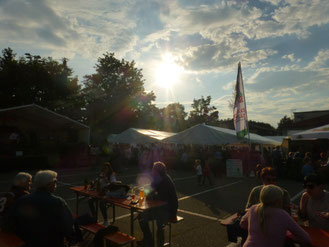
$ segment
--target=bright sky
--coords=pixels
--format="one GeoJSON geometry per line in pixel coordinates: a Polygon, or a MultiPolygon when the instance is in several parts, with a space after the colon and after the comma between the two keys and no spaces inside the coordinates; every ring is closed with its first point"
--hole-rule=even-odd
{"type": "Polygon", "coordinates": [[[278,121],[285,115],[289,116],[295,111],[329,110],[329,5],[327,0],[222,0],[74,0],[0,0],[0,49],[11,47],[19,56],[29,52],[34,55],[49,56],[58,59],[65,57],[69,58],[69,65],[81,81],[84,75],[93,73],[97,58],[106,52],[114,52],[117,59],[135,60],[137,67],[143,69],[146,91],[153,90],[157,98],[156,103],[158,107],[163,107],[173,102],[180,102],[189,111],[192,100],[210,95],[212,99],[212,104],[218,108],[220,119],[232,117],[232,110],[228,106],[236,78],[238,61],[241,61],[244,80],[248,114],[250,120],[267,122],[276,127],[278,121]]]}

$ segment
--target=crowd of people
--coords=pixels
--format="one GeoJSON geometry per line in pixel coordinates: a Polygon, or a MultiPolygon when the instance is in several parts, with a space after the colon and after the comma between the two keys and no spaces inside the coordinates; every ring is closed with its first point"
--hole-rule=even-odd
{"type": "MultiPolygon", "coordinates": [[[[27,247],[51,246],[60,247],[66,244],[72,245],[82,240],[78,224],[64,199],[54,195],[57,182],[57,173],[50,170],[43,170],[36,173],[33,180],[33,185],[35,189],[31,192],[32,175],[22,172],[18,173],[9,192],[1,194],[0,198],[7,198],[0,202],[1,230],[13,232],[23,239],[27,247]]],[[[250,193],[244,211],[239,219],[238,228],[234,229],[235,233],[242,237],[243,247],[258,246],[288,246],[287,231],[294,235],[298,242],[307,246],[311,241],[308,235],[291,216],[292,203],[289,193],[286,189],[280,187],[276,184],[278,166],[274,165],[264,167],[255,165],[260,169],[259,174],[262,184],[253,188],[250,193]]],[[[148,222],[155,220],[157,227],[157,246],[164,246],[164,226],[170,220],[175,218],[178,210],[178,200],[174,183],[167,171],[167,165],[163,162],[155,161],[150,169],[146,167],[144,171],[149,171],[152,178],[151,190],[147,197],[149,199],[156,199],[166,202],[165,206],[146,210],[137,216],[144,239],[137,241],[137,246],[153,247],[154,243],[148,222]]],[[[319,228],[329,232],[329,193],[324,190],[324,184],[321,176],[316,174],[317,169],[312,164],[310,154],[306,153],[304,158],[305,166],[310,166],[315,169],[303,168],[300,172],[305,176],[303,180],[305,191],[302,196],[299,205],[295,205],[298,209],[300,219],[307,221],[309,226],[319,228]]],[[[103,166],[97,180],[96,190],[103,195],[110,197],[126,197],[130,187],[120,182],[116,173],[108,161],[103,166]]],[[[194,160],[194,168],[196,172],[198,185],[204,185],[206,178],[211,186],[212,182],[210,174],[211,166],[209,159],[203,159],[201,157],[194,160]]],[[[99,205],[104,220],[103,224],[107,227],[108,223],[106,200],[101,200],[99,205]]],[[[90,212],[90,217],[97,221],[96,214],[95,199],[91,198],[88,201],[90,212]]],[[[223,159],[224,151],[215,151],[213,158],[223,159]]]]}
{"type": "Polygon", "coordinates": [[[326,173],[329,180],[329,147],[324,147],[320,150],[315,150],[313,153],[302,151],[302,148],[286,153],[278,146],[274,148],[264,147],[259,152],[259,147],[253,145],[250,150],[247,146],[220,146],[184,145],[162,144],[142,145],[133,146],[131,145],[121,145],[119,144],[112,146],[110,153],[110,160],[116,170],[120,170],[122,167],[137,166],[142,170],[150,170],[154,162],[160,160],[164,161],[168,169],[178,169],[191,170],[195,165],[195,160],[199,159],[202,167],[206,164],[209,166],[211,174],[215,177],[226,175],[226,159],[238,159],[242,161],[243,173],[246,177],[255,173],[266,165],[270,165],[277,170],[278,177],[283,177],[296,180],[302,180],[305,174],[302,170],[307,170],[303,167],[307,161],[315,173],[319,171],[326,173]]]}

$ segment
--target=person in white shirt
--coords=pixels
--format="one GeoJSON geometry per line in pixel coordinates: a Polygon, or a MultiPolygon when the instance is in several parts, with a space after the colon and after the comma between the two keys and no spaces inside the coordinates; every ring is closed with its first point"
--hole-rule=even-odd
{"type": "Polygon", "coordinates": [[[201,161],[200,159],[196,159],[195,162],[195,168],[197,176],[198,185],[201,185],[202,174],[202,170],[201,161]]]}

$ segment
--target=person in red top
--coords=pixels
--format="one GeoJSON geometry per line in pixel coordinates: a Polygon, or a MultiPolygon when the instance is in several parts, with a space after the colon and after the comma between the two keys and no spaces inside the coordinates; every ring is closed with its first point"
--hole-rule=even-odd
{"type": "Polygon", "coordinates": [[[210,185],[212,185],[212,181],[210,175],[211,177],[211,172],[209,162],[210,164],[210,159],[207,159],[203,167],[203,171],[202,172],[203,178],[202,185],[206,184],[205,183],[206,177],[208,180],[210,185]]]}

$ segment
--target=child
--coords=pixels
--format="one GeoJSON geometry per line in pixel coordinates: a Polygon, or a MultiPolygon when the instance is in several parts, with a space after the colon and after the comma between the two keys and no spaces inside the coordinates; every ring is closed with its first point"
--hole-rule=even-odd
{"type": "Polygon", "coordinates": [[[201,161],[200,159],[196,159],[195,162],[194,168],[195,168],[197,176],[198,185],[201,185],[202,173],[201,161]]]}

